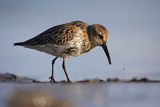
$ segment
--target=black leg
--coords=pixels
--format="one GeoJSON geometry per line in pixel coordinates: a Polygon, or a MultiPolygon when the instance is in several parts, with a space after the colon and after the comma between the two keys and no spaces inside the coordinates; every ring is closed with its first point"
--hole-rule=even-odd
{"type": "Polygon", "coordinates": [[[66,76],[67,80],[67,82],[71,82],[66,71],[65,60],[63,57],[63,62],[62,67],[66,76]]]}
{"type": "Polygon", "coordinates": [[[50,82],[56,82],[54,78],[54,66],[55,62],[58,57],[55,57],[52,61],[52,73],[50,77],[49,76],[50,82]]]}

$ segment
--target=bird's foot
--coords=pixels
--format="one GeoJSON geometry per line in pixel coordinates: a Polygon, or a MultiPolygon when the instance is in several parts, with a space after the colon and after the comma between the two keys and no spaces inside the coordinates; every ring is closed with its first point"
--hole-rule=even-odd
{"type": "Polygon", "coordinates": [[[51,83],[55,83],[56,82],[53,76],[51,76],[50,78],[49,76],[50,82],[51,83]]]}
{"type": "Polygon", "coordinates": [[[67,83],[71,83],[72,81],[68,79],[67,78],[67,83]]]}

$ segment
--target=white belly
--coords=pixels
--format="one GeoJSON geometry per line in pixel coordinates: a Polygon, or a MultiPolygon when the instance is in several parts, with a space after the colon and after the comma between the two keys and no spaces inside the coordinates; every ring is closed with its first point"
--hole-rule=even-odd
{"type": "Polygon", "coordinates": [[[63,51],[67,49],[69,47],[67,46],[61,45],[63,46],[59,45],[36,45],[34,46],[26,46],[26,48],[29,48],[37,50],[43,52],[56,56],[61,57],[68,57],[70,56],[65,56],[63,53],[63,51]]]}

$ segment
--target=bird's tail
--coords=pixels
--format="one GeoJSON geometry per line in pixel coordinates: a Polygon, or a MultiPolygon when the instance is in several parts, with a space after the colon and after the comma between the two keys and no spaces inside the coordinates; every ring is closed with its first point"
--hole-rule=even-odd
{"type": "Polygon", "coordinates": [[[24,44],[24,42],[17,42],[19,43],[15,43],[12,45],[17,46],[23,46],[24,44]]]}

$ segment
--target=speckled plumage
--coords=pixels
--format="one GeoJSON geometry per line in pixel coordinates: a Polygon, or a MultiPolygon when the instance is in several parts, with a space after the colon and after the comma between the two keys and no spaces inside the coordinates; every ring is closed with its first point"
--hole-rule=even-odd
{"type": "MultiPolygon", "coordinates": [[[[18,45],[33,49],[50,54],[55,56],[58,57],[54,59],[56,59],[59,57],[64,58],[64,59],[72,56],[76,56],[80,55],[89,51],[96,46],[102,46],[104,50],[108,52],[108,51],[105,44],[108,39],[108,32],[106,28],[101,25],[97,24],[92,25],[88,25],[87,23],[80,21],[76,21],[72,22],[55,26],[47,30],[33,38],[28,40],[24,42],[15,43],[15,45],[18,45]]],[[[109,53],[106,54],[109,60],[109,64],[110,62],[110,60],[109,53]]],[[[67,78],[68,80],[69,82],[69,78],[67,78]]],[[[53,74],[53,69],[52,72],[53,74]]]]}
{"type": "Polygon", "coordinates": [[[26,41],[25,42],[21,42],[20,44],[25,47],[38,50],[44,52],[48,53],[55,56],[67,58],[65,57],[76,56],[77,56],[88,51],[94,47],[90,42],[87,33],[87,28],[88,24],[84,22],[80,21],[76,21],[74,22],[68,23],[66,24],[58,25],[49,29],[33,38],[26,41]]]}

